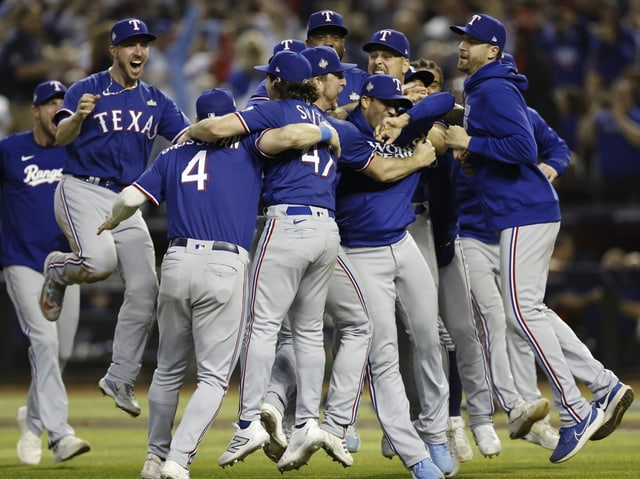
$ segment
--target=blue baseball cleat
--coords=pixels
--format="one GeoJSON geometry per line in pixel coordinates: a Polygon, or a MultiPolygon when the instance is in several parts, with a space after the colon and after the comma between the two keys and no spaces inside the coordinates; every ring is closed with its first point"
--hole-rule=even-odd
{"type": "Polygon", "coordinates": [[[614,387],[603,397],[595,401],[596,406],[603,410],[605,415],[604,424],[592,435],[591,440],[600,440],[605,438],[611,434],[618,426],[621,422],[624,415],[633,402],[634,398],[634,393],[631,387],[618,381],[614,387]]]}
{"type": "Polygon", "coordinates": [[[559,433],[559,441],[557,446],[550,457],[551,463],[560,463],[568,460],[578,453],[584,446],[591,436],[603,425],[605,418],[605,412],[592,403],[590,414],[579,423],[573,426],[560,428],[559,433]]]}

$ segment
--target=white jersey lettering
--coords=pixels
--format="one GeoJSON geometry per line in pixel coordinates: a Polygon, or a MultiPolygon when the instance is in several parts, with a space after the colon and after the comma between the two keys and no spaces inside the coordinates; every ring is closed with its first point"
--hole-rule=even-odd
{"type": "Polygon", "coordinates": [[[126,113],[121,110],[111,110],[110,112],[106,111],[95,114],[93,117],[98,123],[100,131],[105,134],[122,131],[129,131],[145,135],[148,139],[153,140],[157,135],[158,126],[153,115],[149,115],[148,118],[143,117],[144,112],[140,111],[130,110],[126,111],[126,113]],[[128,115],[130,121],[125,124],[128,115]]]}
{"type": "Polygon", "coordinates": [[[58,182],[62,177],[62,168],[52,169],[45,169],[41,170],[38,165],[32,164],[25,167],[24,172],[25,174],[24,183],[30,186],[37,186],[41,184],[58,182]]]}

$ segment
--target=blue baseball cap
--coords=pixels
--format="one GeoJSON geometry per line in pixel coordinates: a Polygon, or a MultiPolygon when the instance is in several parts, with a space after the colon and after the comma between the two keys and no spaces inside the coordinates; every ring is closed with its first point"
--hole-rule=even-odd
{"type": "Polygon", "coordinates": [[[432,72],[425,70],[418,70],[411,65],[405,74],[404,82],[408,83],[414,80],[420,80],[426,88],[433,82],[434,76],[432,72]]]}
{"type": "Polygon", "coordinates": [[[290,51],[282,51],[275,54],[267,65],[263,65],[255,66],[254,69],[270,74],[274,75],[290,82],[301,82],[311,78],[311,66],[309,62],[301,53],[290,51]]]}
{"type": "Polygon", "coordinates": [[[312,77],[315,77],[330,73],[341,73],[357,66],[355,63],[342,63],[337,53],[332,47],[324,46],[313,47],[307,48],[300,53],[305,56],[311,65],[312,72],[312,77]]]}
{"type": "Polygon", "coordinates": [[[129,38],[136,36],[144,36],[150,41],[156,40],[156,35],[149,32],[146,23],[140,19],[132,18],[127,19],[121,20],[114,24],[111,30],[111,45],[114,46],[129,38]]]}
{"type": "Polygon", "coordinates": [[[212,89],[203,91],[196,100],[196,112],[198,119],[204,119],[210,117],[221,116],[236,111],[236,104],[232,93],[229,89],[223,88],[212,89]]]}
{"type": "Polygon", "coordinates": [[[484,14],[474,14],[469,20],[465,26],[450,26],[451,31],[459,35],[466,34],[482,42],[497,46],[502,50],[506,42],[506,31],[504,25],[498,20],[491,16],[484,14]]]}
{"type": "Polygon", "coordinates": [[[306,43],[300,40],[294,39],[285,39],[275,45],[273,48],[272,57],[269,59],[269,63],[275,54],[281,51],[287,51],[300,52],[306,48],[306,43]]]}
{"type": "Polygon", "coordinates": [[[398,79],[390,75],[382,74],[369,75],[362,88],[360,95],[387,101],[397,101],[401,107],[408,109],[414,106],[410,99],[402,95],[402,84],[398,79]]]}
{"type": "Polygon", "coordinates": [[[406,36],[401,32],[391,29],[384,29],[374,33],[370,42],[365,44],[362,49],[366,52],[370,52],[372,50],[381,46],[396,52],[408,59],[410,56],[410,45],[406,36]]]}
{"type": "Polygon", "coordinates": [[[348,34],[348,30],[344,26],[343,16],[337,12],[330,10],[322,10],[312,13],[309,17],[307,27],[307,38],[309,38],[313,31],[320,29],[331,29],[336,31],[345,36],[348,34]]]}
{"type": "Polygon", "coordinates": [[[37,85],[34,91],[32,102],[33,106],[39,106],[53,98],[60,97],[58,98],[63,98],[68,89],[59,81],[46,81],[37,85]]]}

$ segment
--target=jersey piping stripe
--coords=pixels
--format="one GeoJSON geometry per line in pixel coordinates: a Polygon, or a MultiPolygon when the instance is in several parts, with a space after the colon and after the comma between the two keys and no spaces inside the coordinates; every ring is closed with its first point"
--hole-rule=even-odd
{"type": "MultiPolygon", "coordinates": [[[[369,315],[364,296],[360,287],[351,271],[339,254],[337,257],[337,264],[345,273],[351,284],[359,300],[366,317],[369,318],[369,315]]],[[[354,403],[351,410],[351,423],[354,423],[357,417],[357,413],[359,406],[367,368],[365,363],[360,374],[358,392],[354,403]]]]}
{"type": "MultiPolygon", "coordinates": [[[[482,310],[472,290],[471,292],[471,298],[473,307],[479,319],[479,323],[483,333],[480,338],[480,342],[482,346],[482,352],[485,357],[491,353],[492,345],[490,337],[487,317],[482,310]]],[[[501,409],[507,412],[510,412],[510,408],[508,408],[506,399],[504,397],[500,388],[491,385],[489,390],[493,390],[497,400],[501,409]]]]}
{"type": "MultiPolygon", "coordinates": [[[[471,290],[470,278],[468,273],[469,267],[466,262],[461,242],[458,237],[454,240],[454,244],[456,251],[456,255],[462,265],[462,270],[465,272],[463,276],[466,291],[469,291],[469,311],[473,311],[474,306],[474,302],[471,290]]],[[[492,391],[492,384],[488,351],[481,347],[481,351],[483,363],[482,364],[484,375],[484,380],[487,391],[492,391]]],[[[471,325],[478,344],[482,345],[482,344],[476,323],[472,318],[471,325]]],[[[492,416],[495,412],[495,407],[493,401],[489,401],[492,416]]]]}
{"type": "Polygon", "coordinates": [[[246,299],[247,274],[245,272],[242,285],[242,304],[239,327],[233,352],[229,362],[229,367],[225,376],[225,383],[219,403],[210,420],[197,439],[193,449],[187,452],[188,458],[188,464],[190,464],[197,452],[201,442],[217,417],[222,406],[222,400],[226,394],[231,376],[235,368],[237,361],[243,336],[244,329],[242,325],[244,321],[246,310],[245,311],[246,299]]]}
{"type": "MultiPolygon", "coordinates": [[[[75,246],[75,248],[71,248],[78,253],[76,253],[79,258],[83,258],[83,253],[77,233],[76,229],[75,229],[70,215],[65,193],[65,188],[66,178],[64,177],[60,182],[59,189],[65,214],[66,222],[72,235],[75,246]]],[[[82,262],[80,259],[79,266],[82,262]]]]}
{"type": "Polygon", "coordinates": [[[517,322],[529,340],[535,353],[538,357],[549,378],[559,393],[562,406],[573,418],[577,423],[582,420],[581,416],[569,405],[564,388],[536,339],[526,322],[520,309],[516,287],[516,266],[517,246],[519,227],[512,227],[509,248],[509,278],[509,296],[512,308],[517,322]]]}
{"type": "Polygon", "coordinates": [[[240,413],[242,413],[242,407],[243,403],[245,371],[246,360],[250,346],[251,334],[253,327],[255,317],[254,312],[256,294],[255,296],[256,287],[261,269],[266,250],[275,230],[276,220],[272,218],[266,222],[264,231],[265,239],[263,243],[258,245],[260,248],[256,257],[255,256],[256,265],[251,284],[250,309],[249,319],[246,332],[246,342],[243,353],[243,359],[241,362],[241,370],[239,392],[239,403],[240,413]]]}

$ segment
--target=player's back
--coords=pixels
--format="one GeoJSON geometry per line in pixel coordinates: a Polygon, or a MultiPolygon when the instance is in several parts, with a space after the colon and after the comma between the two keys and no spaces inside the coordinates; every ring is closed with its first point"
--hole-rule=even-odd
{"type": "Polygon", "coordinates": [[[254,146],[255,136],[227,138],[216,144],[190,141],[182,145],[170,147],[159,154],[149,170],[136,181],[136,185],[146,193],[155,204],[166,200],[168,221],[167,234],[168,238],[182,237],[199,239],[224,241],[240,245],[248,250],[254,232],[261,186],[262,162],[254,146]]]}

